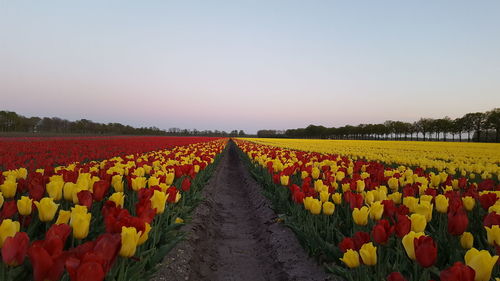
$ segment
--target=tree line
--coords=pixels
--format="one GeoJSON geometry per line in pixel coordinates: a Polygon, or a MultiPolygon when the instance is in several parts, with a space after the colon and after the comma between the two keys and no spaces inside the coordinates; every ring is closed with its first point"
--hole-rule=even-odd
{"type": "Polygon", "coordinates": [[[333,127],[329,128],[324,126],[310,125],[305,128],[289,129],[284,131],[270,130],[261,130],[257,132],[258,137],[310,138],[335,139],[363,139],[386,140],[442,140],[463,141],[500,142],[500,108],[495,108],[486,112],[468,113],[461,117],[454,119],[447,117],[438,119],[424,118],[412,123],[408,122],[388,120],[380,124],[360,124],[356,126],[348,125],[340,127],[333,127]]]}
{"type": "Polygon", "coordinates": [[[120,123],[109,123],[107,124],[94,122],[90,120],[84,119],[72,121],[55,117],[50,118],[48,117],[26,117],[11,111],[0,111],[0,132],[23,132],[37,134],[41,133],[62,134],[78,134],[101,135],[145,135],[168,136],[202,136],[225,137],[247,136],[243,130],[233,130],[230,132],[215,130],[204,130],[172,128],[165,130],[160,129],[156,127],[144,127],[136,128],[129,125],[124,125],[120,123]]]}

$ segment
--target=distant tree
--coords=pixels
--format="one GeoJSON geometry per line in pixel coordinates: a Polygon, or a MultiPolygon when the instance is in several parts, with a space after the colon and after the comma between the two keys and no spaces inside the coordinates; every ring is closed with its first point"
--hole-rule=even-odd
{"type": "Polygon", "coordinates": [[[239,138],[240,137],[242,137],[246,136],[245,132],[242,130],[241,129],[238,133],[239,138]]]}
{"type": "Polygon", "coordinates": [[[433,120],[434,119],[426,118],[421,118],[420,120],[416,122],[417,130],[418,132],[422,133],[424,142],[426,139],[426,134],[432,132],[433,120]]]}
{"type": "Polygon", "coordinates": [[[495,131],[495,140],[496,142],[500,142],[500,108],[496,108],[486,113],[487,117],[486,118],[486,122],[489,126],[489,127],[494,129],[495,131]]]}

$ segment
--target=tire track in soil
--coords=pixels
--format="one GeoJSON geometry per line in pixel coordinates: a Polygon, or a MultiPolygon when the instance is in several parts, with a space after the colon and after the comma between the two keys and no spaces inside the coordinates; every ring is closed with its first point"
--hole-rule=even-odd
{"type": "Polygon", "coordinates": [[[220,160],[212,178],[203,190],[204,199],[196,209],[191,223],[184,226],[182,230],[188,233],[187,239],[181,242],[168,253],[152,281],[173,280],[216,280],[227,281],[246,280],[250,281],[279,280],[330,280],[324,269],[309,258],[290,229],[276,222],[276,216],[270,207],[268,200],[260,192],[261,186],[252,178],[238,155],[236,145],[230,140],[227,150],[220,160]]]}

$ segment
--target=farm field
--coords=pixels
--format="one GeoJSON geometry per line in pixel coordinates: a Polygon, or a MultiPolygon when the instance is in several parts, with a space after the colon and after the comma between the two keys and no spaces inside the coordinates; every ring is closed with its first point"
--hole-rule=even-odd
{"type": "Polygon", "coordinates": [[[459,271],[473,280],[494,280],[500,274],[498,264],[499,248],[500,198],[498,144],[476,144],[460,143],[237,138],[229,141],[223,138],[179,137],[73,137],[69,138],[1,138],[2,148],[9,156],[2,155],[2,167],[18,167],[0,173],[0,214],[1,280],[244,280],[456,280],[459,271]]]}
{"type": "MultiPolygon", "coordinates": [[[[156,137],[128,138],[80,138],[8,140],[1,140],[2,147],[23,155],[28,154],[36,159],[30,169],[20,166],[15,169],[5,170],[0,174],[0,242],[2,261],[0,265],[0,280],[104,280],[133,280],[148,279],[157,264],[171,247],[183,237],[177,230],[199,200],[199,192],[212,173],[219,155],[224,149],[227,139],[209,138],[166,138],[156,137]],[[78,159],[86,159],[86,162],[73,162],[78,159]],[[59,166],[60,160],[69,164],[59,166]]],[[[4,166],[9,167],[17,162],[13,158],[5,157],[1,161],[13,160],[4,166]]]]}
{"type": "Polygon", "coordinates": [[[238,139],[237,143],[248,158],[248,165],[254,176],[262,185],[276,212],[283,214],[285,223],[292,228],[308,251],[331,272],[349,280],[490,280],[500,276],[498,257],[500,253],[500,197],[498,144],[434,143],[408,142],[295,140],[278,139],[238,139]]]}

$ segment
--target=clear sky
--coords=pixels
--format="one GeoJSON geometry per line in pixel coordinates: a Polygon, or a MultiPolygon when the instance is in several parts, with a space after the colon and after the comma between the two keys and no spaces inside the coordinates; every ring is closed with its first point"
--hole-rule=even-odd
{"type": "Polygon", "coordinates": [[[188,1],[47,1],[0,0],[0,110],[11,110],[27,116],[55,116],[73,120],[84,118],[99,122],[119,122],[136,126],[155,126],[166,129],[171,127],[226,130],[239,129],[251,132],[261,129],[279,129],[304,127],[311,123],[329,126],[382,122],[388,119],[410,121],[423,117],[458,117],[468,112],[484,111],[500,106],[500,0],[484,1],[435,0],[425,1],[380,0],[358,1],[273,1],[188,1]]]}

